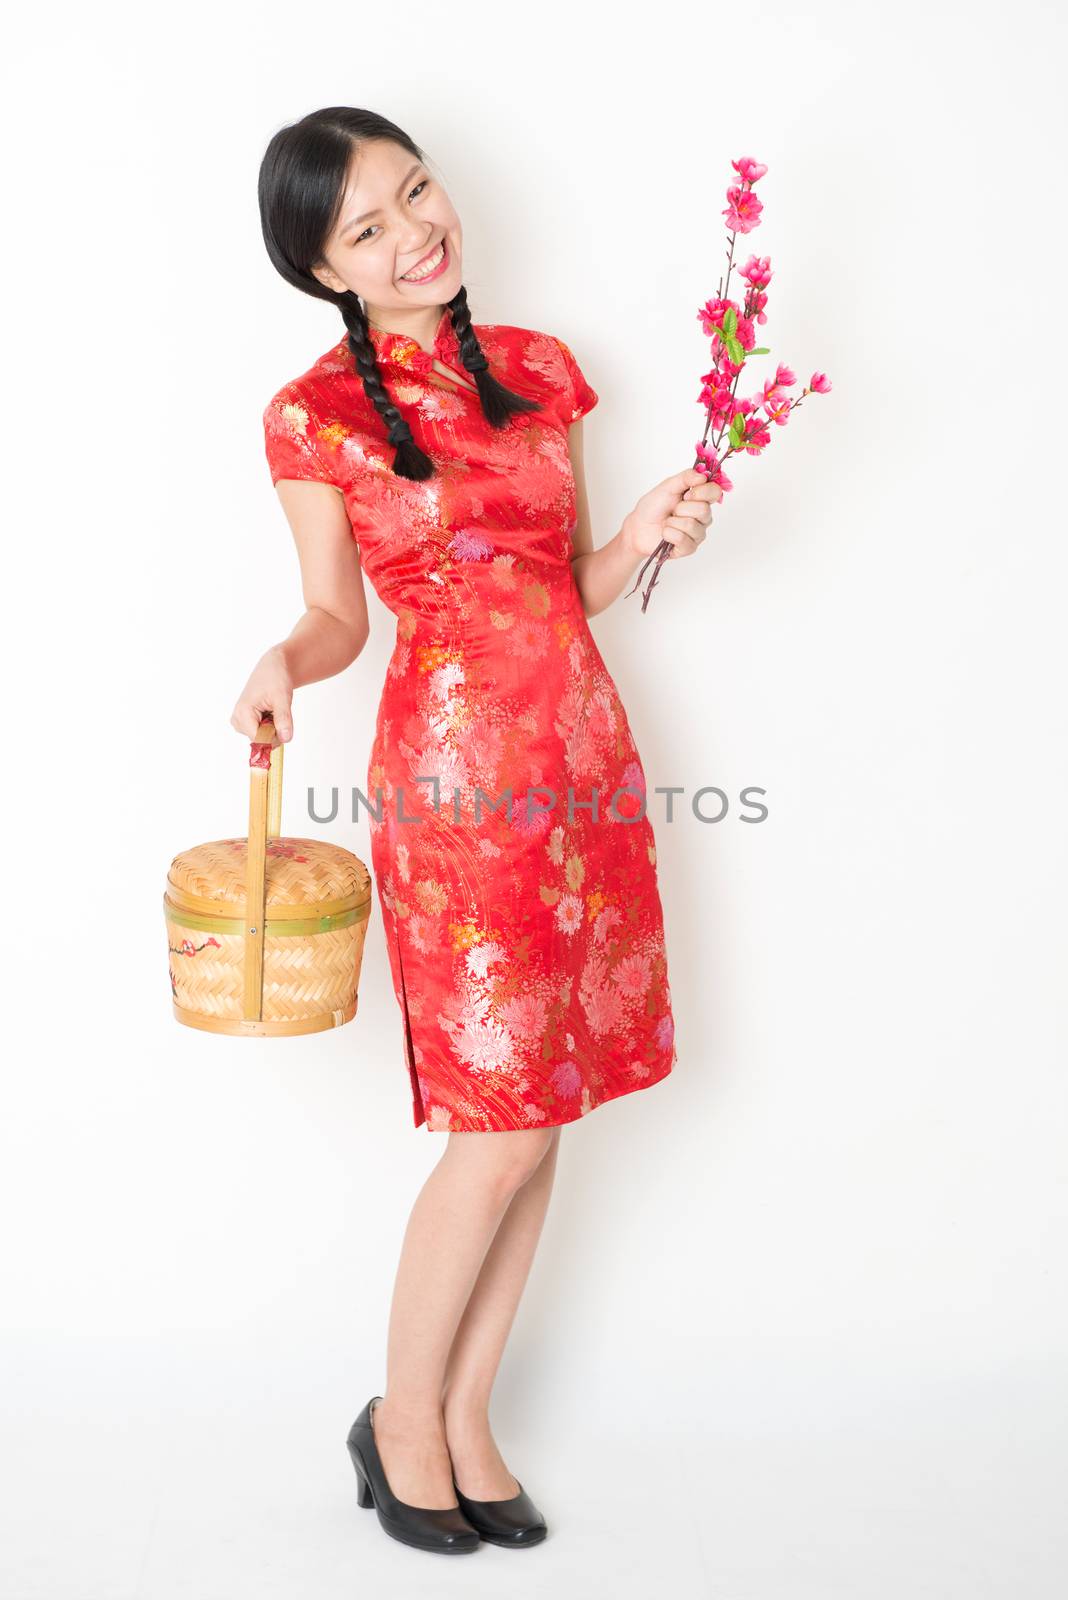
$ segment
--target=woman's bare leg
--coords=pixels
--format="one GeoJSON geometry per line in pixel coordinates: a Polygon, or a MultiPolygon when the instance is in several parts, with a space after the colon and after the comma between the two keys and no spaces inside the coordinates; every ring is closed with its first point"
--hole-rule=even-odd
{"type": "Polygon", "coordinates": [[[553,1127],[551,1144],[534,1171],[512,1198],[491,1243],[458,1326],[447,1364],[443,1404],[446,1436],[456,1482],[464,1494],[477,1501],[509,1498],[519,1492],[519,1483],[508,1470],[493,1437],[489,1417],[490,1394],[541,1233],[553,1186],[561,1128],[553,1127]]]}
{"type": "Polygon", "coordinates": [[[447,1362],[456,1331],[494,1237],[514,1197],[539,1166],[553,1144],[553,1128],[449,1135],[446,1149],[418,1195],[409,1218],[396,1277],[389,1324],[386,1391],[373,1412],[374,1434],[386,1475],[396,1497],[410,1504],[437,1509],[457,1504],[446,1437],[442,1399],[447,1362]]]}

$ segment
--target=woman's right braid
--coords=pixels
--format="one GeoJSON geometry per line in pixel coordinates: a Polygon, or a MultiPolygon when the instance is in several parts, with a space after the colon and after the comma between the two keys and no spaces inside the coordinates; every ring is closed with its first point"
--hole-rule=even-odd
{"type": "Polygon", "coordinates": [[[495,428],[503,428],[513,414],[541,409],[540,403],[531,397],[521,396],[502,385],[489,369],[488,360],[474,331],[465,287],[462,283],[457,293],[448,304],[452,326],[457,340],[462,364],[472,376],[478,389],[482,411],[488,422],[495,428]]]}
{"type": "MultiPolygon", "coordinates": [[[[408,423],[388,392],[379,367],[364,308],[358,296],[350,290],[335,296],[349,335],[347,342],[365,391],[386,425],[389,441],[396,449],[392,471],[409,479],[424,480],[436,471],[433,460],[416,444],[408,423]]],[[[461,285],[448,307],[462,362],[475,381],[483,414],[493,428],[503,428],[513,414],[541,410],[541,402],[508,389],[494,376],[472,325],[465,286],[461,285]]]]}
{"type": "Polygon", "coordinates": [[[337,299],[348,334],[348,344],[365,391],[386,425],[390,443],[397,448],[392,471],[411,480],[425,480],[435,472],[434,463],[416,443],[407,422],[387,391],[378,366],[376,352],[370,337],[365,311],[358,297],[350,291],[345,291],[337,299]]]}

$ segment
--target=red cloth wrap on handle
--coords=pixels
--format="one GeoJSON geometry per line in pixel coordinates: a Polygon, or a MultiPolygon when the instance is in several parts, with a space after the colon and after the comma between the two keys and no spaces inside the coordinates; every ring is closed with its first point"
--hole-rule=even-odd
{"type": "Polygon", "coordinates": [[[272,747],[270,743],[252,742],[249,765],[254,768],[262,768],[269,769],[270,765],[272,747]]]}

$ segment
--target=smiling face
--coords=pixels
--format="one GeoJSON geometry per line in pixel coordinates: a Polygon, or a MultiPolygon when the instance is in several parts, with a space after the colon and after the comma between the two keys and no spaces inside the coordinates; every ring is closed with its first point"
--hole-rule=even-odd
{"type": "Polygon", "coordinates": [[[337,223],[323,250],[323,262],[313,270],[320,282],[336,292],[352,291],[363,300],[371,324],[410,336],[422,343],[432,338],[444,305],[456,295],[462,283],[462,228],[445,190],[422,163],[392,140],[363,141],[350,164],[337,223]]]}

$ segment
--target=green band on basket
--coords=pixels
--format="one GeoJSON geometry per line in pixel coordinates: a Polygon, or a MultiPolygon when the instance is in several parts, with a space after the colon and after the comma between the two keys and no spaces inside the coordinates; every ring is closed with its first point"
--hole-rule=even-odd
{"type": "MultiPolygon", "coordinates": [[[[366,918],[370,909],[370,901],[347,911],[330,915],[297,919],[266,919],[264,925],[264,937],[304,936],[340,930],[366,918]]],[[[243,935],[247,930],[244,918],[208,916],[182,910],[165,897],[164,906],[166,919],[178,926],[214,933],[243,935]]]]}

